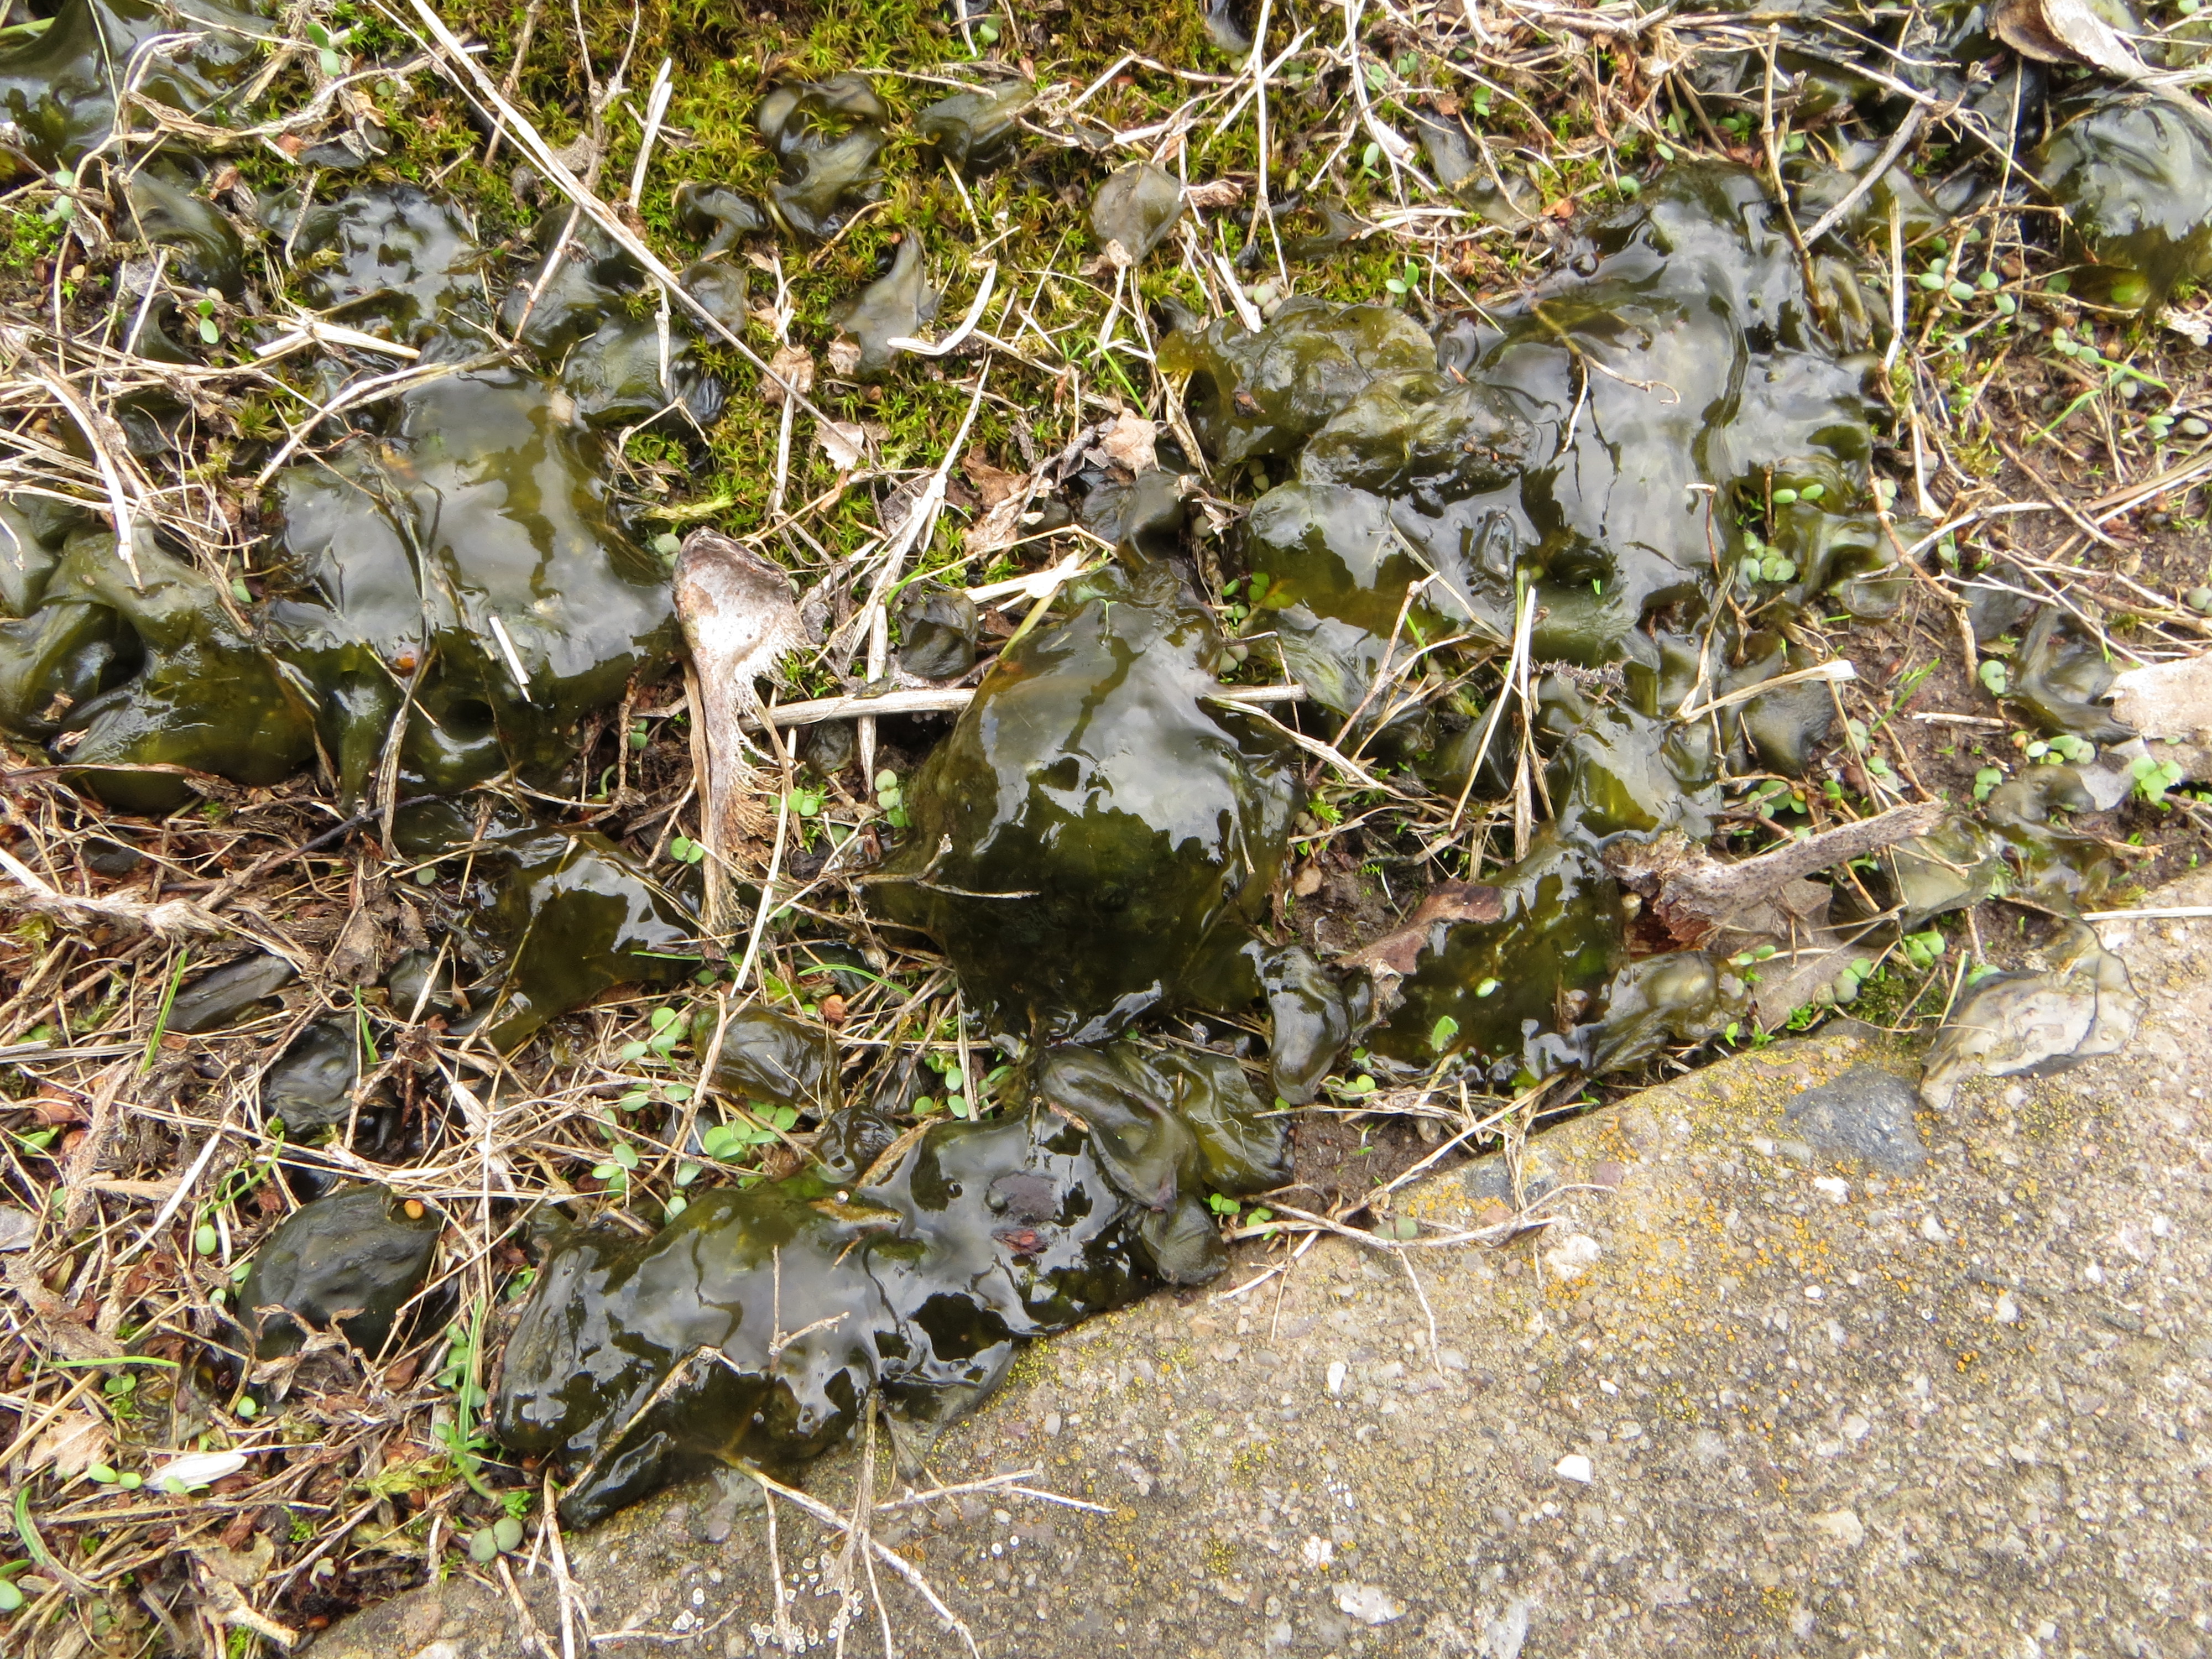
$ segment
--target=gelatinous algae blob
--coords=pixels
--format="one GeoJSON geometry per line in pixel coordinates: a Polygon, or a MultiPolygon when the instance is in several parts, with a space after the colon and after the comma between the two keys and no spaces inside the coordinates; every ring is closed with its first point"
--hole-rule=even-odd
{"type": "Polygon", "coordinates": [[[257,1357],[269,1358],[295,1352],[307,1338],[301,1322],[318,1333],[336,1326],[354,1346],[372,1356],[382,1348],[399,1311],[423,1285],[443,1221],[440,1214],[417,1201],[402,1201],[383,1188],[364,1186],[315,1200],[289,1215],[262,1242],[237,1298],[240,1314],[254,1336],[257,1357]]]}
{"type": "Polygon", "coordinates": [[[320,732],[348,793],[358,791],[380,757],[404,697],[411,705],[402,742],[403,764],[434,789],[456,790],[512,767],[526,775],[556,769],[573,753],[574,726],[585,714],[617,701],[631,676],[667,659],[676,638],[665,571],[611,520],[593,440],[567,422],[543,385],[508,369],[457,373],[410,392],[400,402],[389,439],[283,473],[275,483],[286,563],[269,622],[276,646],[321,690],[320,732]]]}
{"type": "Polygon", "coordinates": [[[0,51],[0,112],[15,128],[14,143],[42,167],[70,163],[108,137],[114,122],[116,89],[127,69],[137,90],[151,100],[211,124],[222,120],[224,92],[240,84],[261,60],[272,24],[250,9],[225,6],[214,0],[64,0],[45,32],[0,51]],[[140,50],[158,37],[170,37],[179,49],[143,53],[140,50]]]}
{"type": "Polygon", "coordinates": [[[0,727],[47,742],[57,758],[83,768],[98,793],[125,810],[163,811],[190,797],[179,769],[217,774],[239,783],[276,784],[313,756],[315,700],[258,641],[231,595],[199,569],[159,550],[149,535],[136,538],[136,583],[113,534],[87,531],[72,538],[40,587],[37,603],[23,618],[0,622],[0,727]]]}
{"type": "Polygon", "coordinates": [[[1164,567],[1102,574],[1072,617],[1002,653],[951,732],[916,773],[906,793],[915,826],[891,867],[907,879],[878,889],[888,911],[940,940],[972,1000],[1001,1029],[1093,1038],[1109,1034],[1151,1007],[1179,1004],[1236,956],[1273,887],[1299,789],[1288,744],[1250,718],[1216,702],[1215,664],[1224,646],[1208,613],[1188,600],[1164,567]]]}
{"type": "Polygon", "coordinates": [[[863,76],[847,72],[823,82],[781,86],[768,93],[756,112],[756,127],[780,161],[780,176],[771,188],[771,207],[780,221],[804,237],[823,240],[836,234],[857,208],[880,195],[881,177],[875,163],[884,148],[889,112],[863,76]]]}
{"type": "Polygon", "coordinates": [[[2163,301],[2179,283],[2212,278],[2212,143],[2201,116],[2149,97],[2108,91],[2094,98],[2052,135],[2043,152],[2041,178],[2094,257],[2106,263],[2097,287],[2108,303],[2132,307],[2163,301]]]}
{"type": "Polygon", "coordinates": [[[1265,331],[1240,336],[1232,322],[1163,343],[1163,368],[1189,374],[1194,426],[1223,459],[1299,453],[1297,477],[1255,503],[1245,540],[1249,562],[1271,579],[1271,601],[1387,634],[1410,582],[1434,574],[1420,604],[1444,619],[1510,637],[1516,573],[1536,586],[1536,659],[1660,668],[1664,631],[1638,628],[1677,605],[1700,613],[1757,540],[1790,574],[1757,596],[1808,594],[1875,572],[1887,562],[1865,495],[1871,444],[1859,366],[1841,359],[1820,333],[1795,253],[1751,173],[1734,168],[1682,167],[1663,174],[1638,204],[1595,222],[1565,252],[1559,272],[1520,300],[1447,327],[1436,348],[1407,318],[1380,308],[1287,304],[1265,331]],[[1779,489],[1785,505],[1759,532],[1739,521],[1779,489]]]}
{"type": "MultiPolygon", "coordinates": [[[[618,702],[630,679],[669,660],[677,636],[665,570],[614,520],[592,423],[663,406],[653,327],[619,316],[622,271],[577,256],[578,288],[548,291],[530,316],[565,353],[560,383],[505,367],[453,369],[378,406],[378,432],[280,472],[271,483],[275,535],[265,552],[267,600],[253,605],[142,532],[134,544],[137,580],[110,533],[22,538],[0,594],[1,727],[42,741],[114,805],[149,812],[175,807],[190,793],[180,771],[208,772],[249,786],[277,783],[323,751],[335,763],[342,795],[357,799],[396,742],[399,772],[416,789],[455,790],[507,771],[542,781],[572,760],[581,718],[618,702]],[[631,385],[649,355],[652,385],[631,385]]],[[[481,254],[458,213],[408,185],[395,185],[308,210],[296,228],[309,290],[356,325],[380,321],[450,362],[459,348],[440,326],[489,308],[482,302],[481,254]]],[[[679,329],[672,374],[686,394],[708,395],[679,329]]],[[[743,280],[715,266],[696,285],[742,307],[743,280]]]]}
{"type": "Polygon", "coordinates": [[[434,801],[401,810],[394,828],[398,849],[418,859],[467,854],[471,880],[465,897],[471,923],[464,947],[479,958],[489,1004],[470,1017],[496,1048],[512,1050],[549,1021],[619,984],[671,984],[697,969],[700,960],[696,925],[679,900],[653,880],[631,856],[599,833],[537,825],[512,808],[501,808],[485,824],[482,837],[455,804],[434,801]]]}
{"type": "Polygon", "coordinates": [[[508,1346],[493,1415],[496,1433],[513,1449],[565,1455],[574,1472],[561,1509],[571,1522],[587,1522],[688,1471],[732,1460],[793,1463],[826,1449],[852,1431],[872,1390],[904,1416],[941,1421],[988,1391],[1010,1364],[1017,1343],[1127,1302],[1162,1276],[1204,1276],[1206,1241],[1220,1252],[1200,1182],[1249,1191],[1281,1179],[1281,1138],[1203,1065],[1181,1091],[1139,1065],[1119,1071],[1103,1060],[1116,1087],[1047,1091],[1089,1130],[1044,1109],[981,1123],[940,1123],[891,1147],[871,1170],[837,1161],[850,1121],[827,1124],[821,1143],[831,1162],[779,1182],[701,1194],[677,1220],[647,1240],[608,1231],[573,1231],[553,1243],[508,1346]]]}
{"type": "MultiPolygon", "coordinates": [[[[1190,415],[1201,441],[1224,462],[1295,458],[1294,475],[1255,503],[1242,543],[1291,672],[1340,715],[1364,705],[1411,589],[1411,629],[1510,641],[1528,593],[1533,659],[1623,677],[1609,702],[1587,696],[1564,671],[1540,682],[1537,728],[1553,823],[1520,866],[1490,878],[1506,896],[1495,921],[1440,920],[1385,995],[1400,999],[1369,1047],[1409,1066],[1463,1052],[1494,1080],[1632,1064],[1666,1042],[1711,1036],[1744,1012],[1744,986],[1702,954],[1632,959],[1619,893],[1593,854],[1611,836],[1710,833],[1721,764],[1710,727],[1669,718],[1701,682],[1716,694],[1793,667],[1780,637],[1706,620],[1725,586],[1741,608],[1785,620],[1816,593],[1869,615],[1894,604],[1881,580],[1892,559],[1867,495],[1871,441],[1861,366],[1841,355],[1821,329],[1794,249],[1752,173],[1726,167],[1675,167],[1635,204],[1588,223],[1529,295],[1445,326],[1437,342],[1398,311],[1292,300],[1256,332],[1227,319],[1161,343],[1162,368],[1187,376],[1190,415]]],[[[1824,702],[1783,691],[1747,705],[1741,729],[1762,757],[1802,767],[1831,717],[1824,702]]],[[[1389,736],[1430,775],[1464,782],[1482,731],[1471,721],[1451,743],[1420,720],[1389,736]]]]}

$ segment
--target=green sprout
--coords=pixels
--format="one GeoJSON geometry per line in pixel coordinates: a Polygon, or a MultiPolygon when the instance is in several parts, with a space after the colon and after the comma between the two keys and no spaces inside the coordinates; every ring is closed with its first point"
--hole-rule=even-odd
{"type": "Polygon", "coordinates": [[[2184,781],[2182,769],[2172,760],[2161,761],[2147,754],[2135,757],[2130,765],[2135,795],[2147,804],[2164,806],[2166,793],[2184,781]]]}

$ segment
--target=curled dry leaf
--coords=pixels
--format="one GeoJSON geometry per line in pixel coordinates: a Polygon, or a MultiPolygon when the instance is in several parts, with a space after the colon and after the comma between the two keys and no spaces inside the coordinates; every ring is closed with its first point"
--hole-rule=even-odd
{"type": "Polygon", "coordinates": [[[1240,183],[1229,179],[1213,179],[1187,186],[1183,198],[1187,206],[1197,210],[1210,210],[1234,206],[1244,198],[1244,188],[1240,183]]]}
{"type": "Polygon", "coordinates": [[[14,1206],[0,1206],[0,1252],[28,1249],[36,1240],[37,1219],[30,1212],[14,1206]]]}
{"type": "Polygon", "coordinates": [[[94,1413],[70,1408],[58,1413],[40,1434],[29,1452],[29,1467],[33,1471],[49,1467],[64,1478],[77,1476],[92,1465],[107,1461],[112,1442],[106,1424],[94,1413]]]}
{"type": "Polygon", "coordinates": [[[1124,411],[1102,432],[1098,446],[1109,459],[1136,475],[1158,467],[1156,447],[1157,428],[1155,423],[1131,412],[1124,411]]]}
{"type": "Polygon", "coordinates": [[[803,398],[810,395],[814,384],[815,367],[811,356],[804,347],[787,343],[778,349],[769,361],[769,375],[763,380],[763,400],[771,407],[781,407],[786,400],[785,382],[803,398]]]}
{"type": "Polygon", "coordinates": [[[173,1481],[188,1489],[206,1486],[247,1468],[246,1456],[234,1451],[189,1453],[173,1458],[153,1474],[150,1483],[158,1488],[173,1481]]]}
{"type": "Polygon", "coordinates": [[[817,422],[816,440],[831,465],[842,471],[850,471],[860,465],[865,453],[866,434],[860,424],[825,421],[817,422]]]}
{"type": "Polygon", "coordinates": [[[971,448],[962,462],[962,471],[976,492],[986,511],[1024,491],[1027,476],[995,466],[990,463],[980,447],[971,448]]]}
{"type": "MultiPolygon", "coordinates": [[[[703,527],[691,532],[679,551],[674,574],[676,610],[690,652],[696,687],[698,726],[707,763],[700,785],[706,843],[718,862],[738,860],[742,840],[758,840],[770,821],[740,724],[759,704],[757,680],[778,676],[781,657],[804,646],[806,635],[789,575],[726,536],[703,527]]],[[[710,869],[709,892],[716,886],[710,869]]]]}
{"type": "Polygon", "coordinates": [[[191,1553],[210,1575],[240,1589],[250,1589],[264,1579],[275,1558],[275,1543],[264,1534],[256,1534],[248,1548],[232,1548],[216,1543],[193,1544],[191,1553]]]}
{"type": "Polygon", "coordinates": [[[2045,63],[2088,64],[2124,80],[2136,80],[2146,73],[2145,67],[2131,46],[2084,0],[2001,0],[1991,22],[1996,36],[2025,57],[2045,63]]]}
{"type": "Polygon", "coordinates": [[[968,529],[964,539],[965,550],[970,559],[1001,551],[1015,544],[1020,538],[1020,522],[1027,504],[1023,497],[1017,495],[999,502],[968,529]]]}

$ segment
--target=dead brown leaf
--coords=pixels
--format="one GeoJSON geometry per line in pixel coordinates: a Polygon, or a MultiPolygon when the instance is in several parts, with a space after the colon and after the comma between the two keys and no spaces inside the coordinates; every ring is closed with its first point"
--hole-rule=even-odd
{"type": "Polygon", "coordinates": [[[1013,545],[1020,538],[1020,522],[1025,506],[1024,494],[1017,492],[997,503],[968,529],[964,539],[965,551],[971,559],[994,554],[1013,545]]]}
{"type": "Polygon", "coordinates": [[[763,400],[771,407],[781,407],[786,399],[783,382],[788,382],[802,398],[809,395],[813,388],[816,368],[811,356],[804,347],[787,343],[778,349],[769,360],[770,377],[763,380],[763,400]]]}
{"type": "Polygon", "coordinates": [[[992,465],[980,447],[972,448],[963,459],[962,470],[980,496],[981,504],[987,511],[1021,492],[1027,476],[992,465]]]}
{"type": "Polygon", "coordinates": [[[1185,190],[1184,201],[1190,208],[1201,210],[1224,208],[1235,205],[1243,198],[1244,188],[1241,184],[1231,179],[1216,179],[1189,185],[1185,190]]]}
{"type": "Polygon", "coordinates": [[[29,1454],[29,1468],[33,1471],[51,1466],[60,1477],[75,1477],[94,1464],[106,1462],[112,1449],[112,1437],[105,1421],[92,1413],[69,1408],[58,1413],[35,1441],[29,1454]]]}
{"type": "Polygon", "coordinates": [[[822,420],[817,423],[817,441],[830,464],[841,471],[850,471],[860,465],[864,454],[867,434],[860,425],[822,420]]]}
{"type": "Polygon", "coordinates": [[[1124,410],[1102,434],[1098,446],[1110,459],[1134,475],[1157,468],[1156,424],[1133,413],[1124,410]]]}
{"type": "Polygon", "coordinates": [[[1365,969],[1402,977],[1412,973],[1422,951],[1428,947],[1431,928],[1437,923],[1498,921],[1504,915],[1504,896],[1498,888],[1478,884],[1444,882],[1430,888],[1405,924],[1341,958],[1340,966],[1365,969]]]}
{"type": "Polygon", "coordinates": [[[1992,20],[1992,28],[2000,39],[2025,57],[2050,64],[2081,64],[2097,67],[2124,80],[2136,80],[2145,73],[2144,64],[2133,49],[2085,0],[2001,0],[1992,20]]]}

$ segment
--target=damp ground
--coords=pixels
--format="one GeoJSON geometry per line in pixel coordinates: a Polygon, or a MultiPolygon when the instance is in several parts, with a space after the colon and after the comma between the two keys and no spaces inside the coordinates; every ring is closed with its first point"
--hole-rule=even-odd
{"type": "MultiPolygon", "coordinates": [[[[995,1648],[1510,1651],[1876,1650],[2187,1651],[2179,1468],[2199,1358],[2154,1303],[2193,1223],[2163,1196],[2188,1106],[2151,1104],[2193,1053],[2164,934],[2105,935],[2155,1010],[2140,1054],[1912,1125],[1928,1159],[1881,1189],[1771,1119],[1788,1087],[1859,1063],[1897,1073],[1988,972],[2043,967],[2081,912],[2130,911],[2206,853],[2206,733],[2124,726],[2103,701],[2115,672],[2201,654],[2212,615],[2200,20],[2177,7],[2057,44],[1972,12],[1665,18],[1614,9],[848,9],[457,11],[483,74],[416,14],[309,7],[277,22],[192,0],[193,40],[133,0],[0,22],[11,143],[0,609],[6,1312],[0,1610],[40,1653],[252,1650],[403,1596],[338,1640],[421,1653],[525,1601],[562,1644],[549,1509],[571,1482],[599,1510],[739,1449],[849,1506],[851,1463],[787,1464],[863,1430],[871,1379],[926,1402],[882,1427],[882,1479],[1012,1364],[1006,1392],[904,1480],[1035,1479],[1106,1514],[975,1492],[883,1525],[995,1648]],[[841,1297],[942,1221],[912,1304],[986,1260],[1023,1289],[896,1306],[860,1358],[792,1339],[805,1410],[732,1393],[649,1417],[673,1338],[592,1398],[524,1417],[655,1319],[691,1334],[703,1299],[641,1293],[604,1346],[541,1341],[580,1261],[663,1258],[720,1224],[745,1249],[787,1224],[841,1297]],[[700,536],[769,573],[780,702],[907,696],[732,747],[748,782],[716,787],[715,684],[678,591],[700,536]],[[1740,859],[1919,807],[1935,814],[1725,914],[1692,917],[1628,848],[1740,859]],[[137,43],[145,80],[105,161],[100,42],[137,43]],[[986,1142],[1006,1168],[951,1219],[928,1176],[986,1142]],[[1182,1285],[1017,1358],[1016,1341],[1152,1291],[1182,1285]],[[1856,1335],[1826,1257],[1882,1289],[1856,1335]]],[[[595,1633],[757,1644],[760,1516],[744,1486],[653,1498],[566,1541],[595,1633]]],[[[823,1545],[787,1505],[785,1557],[811,1597],[823,1545]]],[[[770,1255],[766,1369],[797,1328],[770,1255]]],[[[899,1644],[939,1639],[894,1586],[899,1644]]]]}

